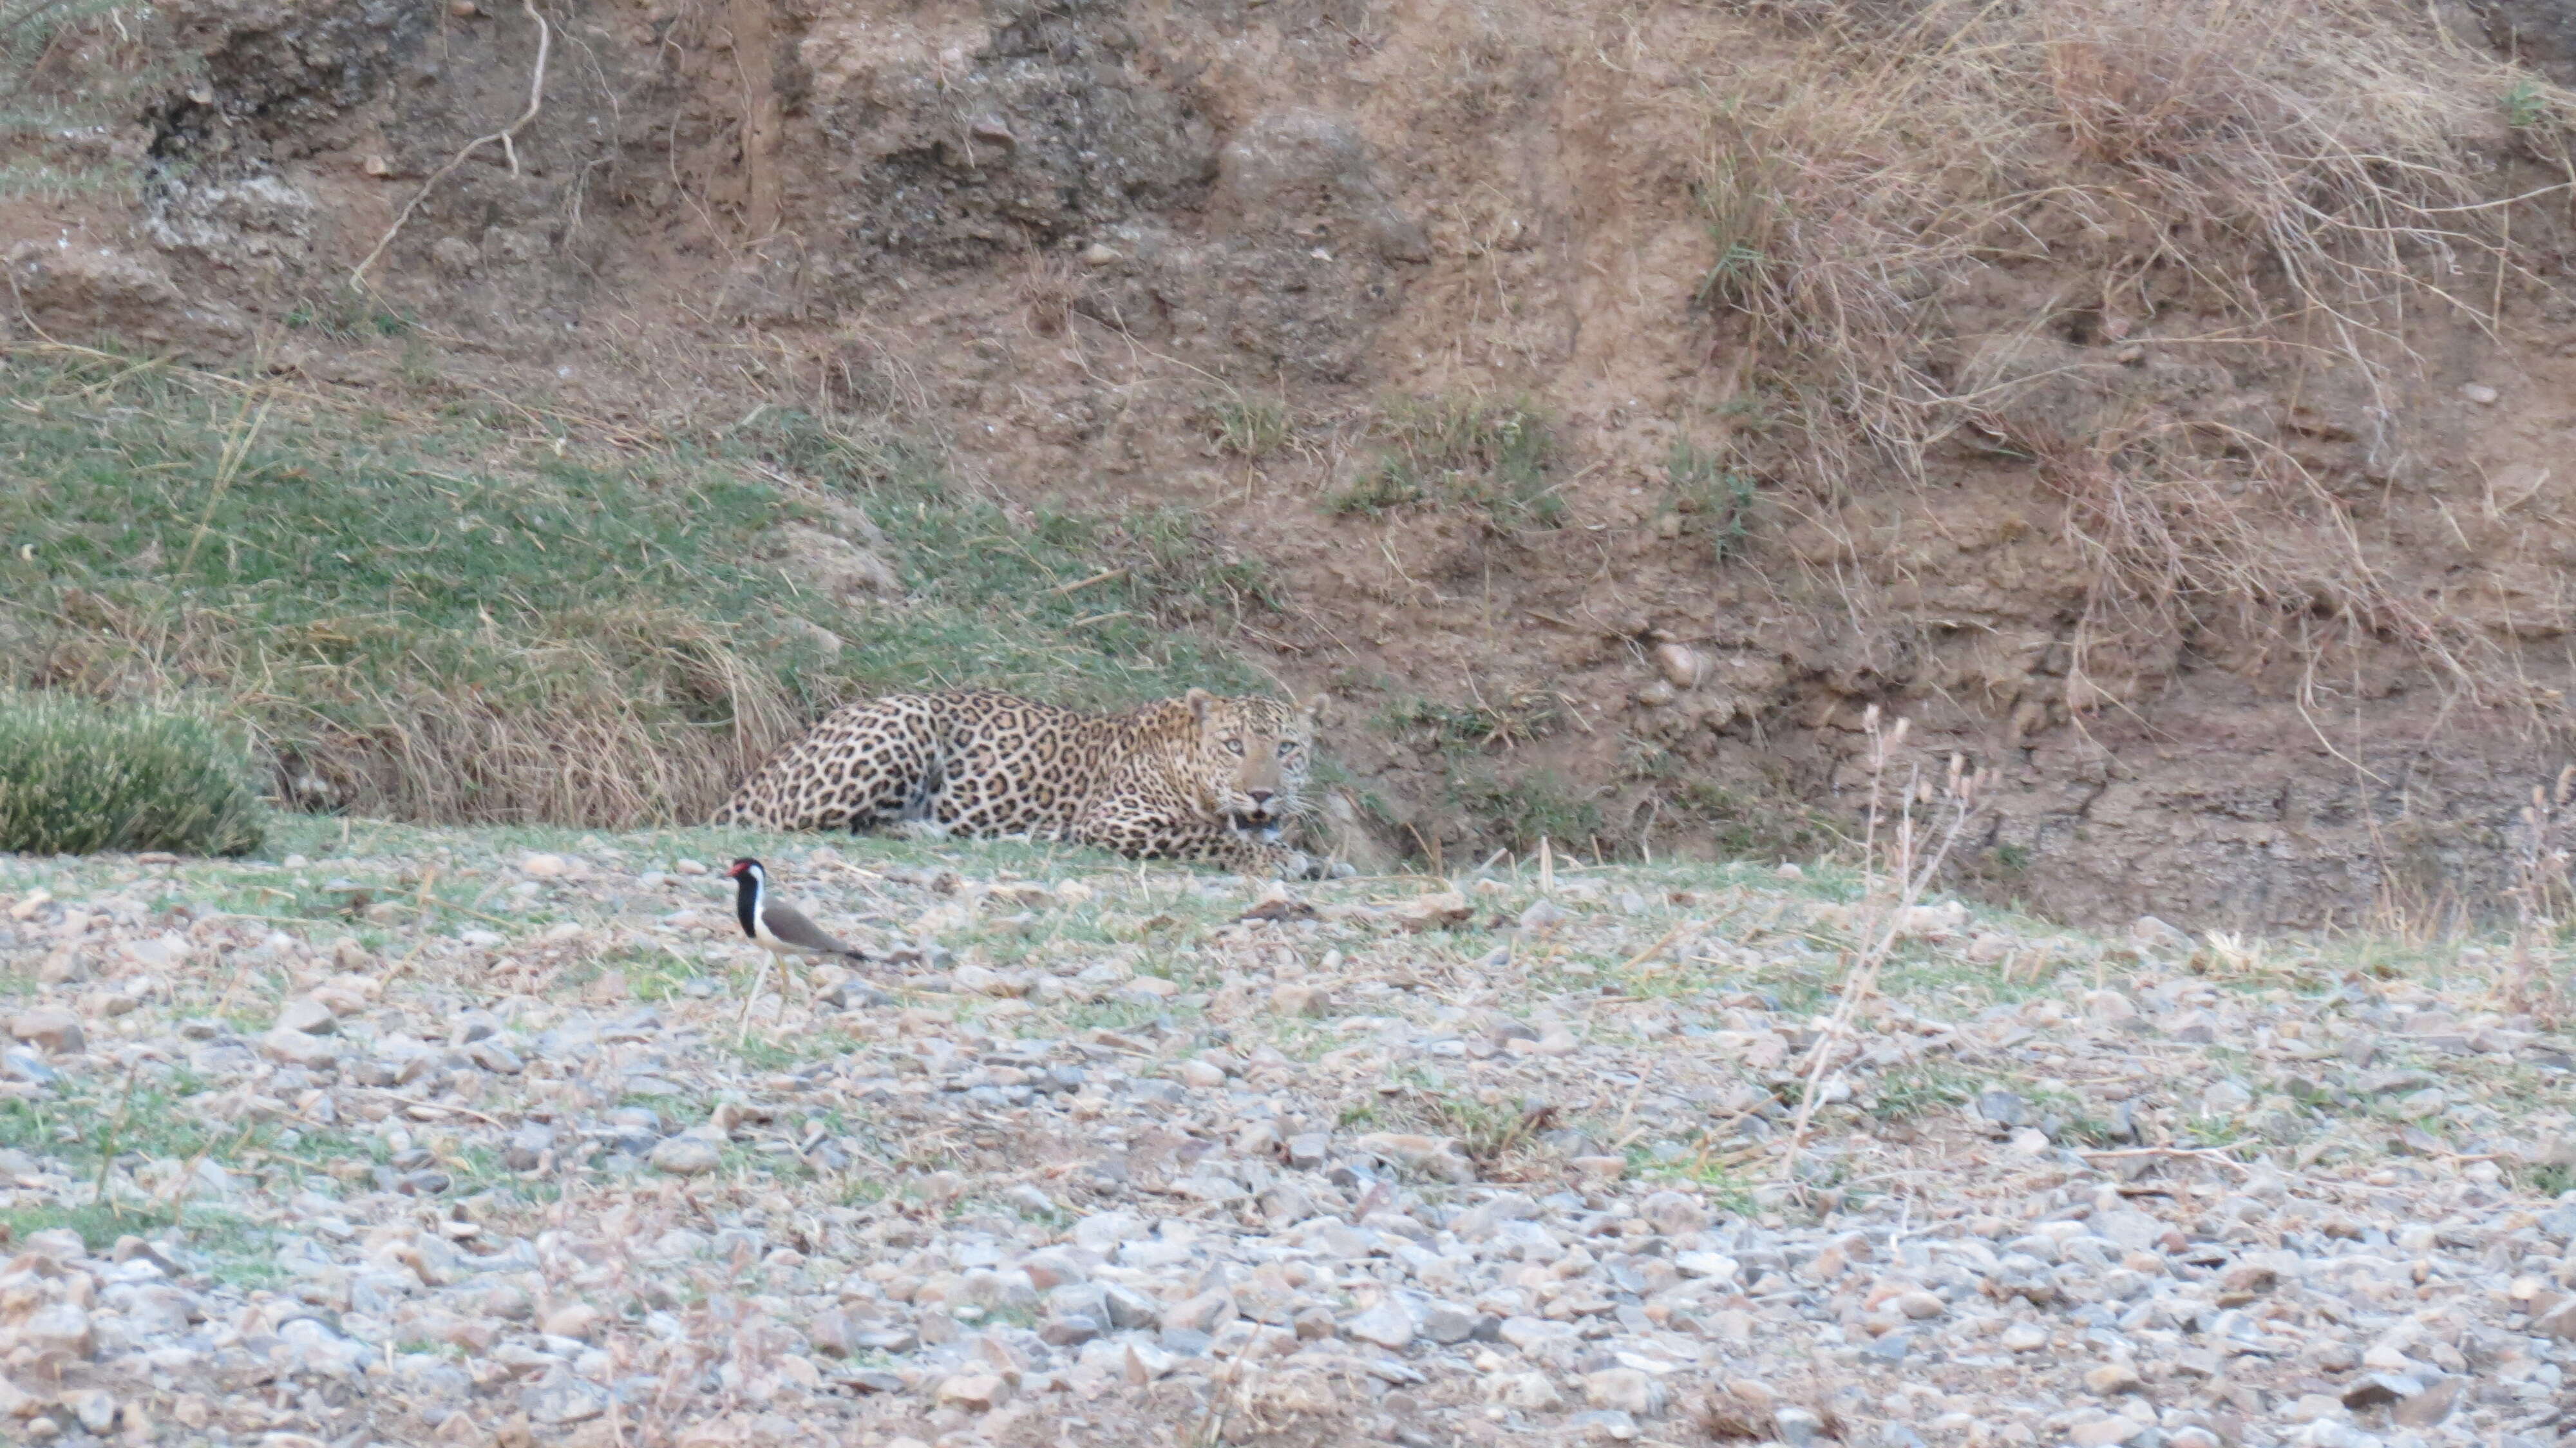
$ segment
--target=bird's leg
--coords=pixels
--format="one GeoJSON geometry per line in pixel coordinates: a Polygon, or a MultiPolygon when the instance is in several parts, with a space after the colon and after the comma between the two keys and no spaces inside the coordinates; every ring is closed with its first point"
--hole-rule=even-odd
{"type": "Polygon", "coordinates": [[[769,953],[765,951],[754,981],[747,995],[738,1023],[737,1048],[747,1040],[748,1020],[763,986],[771,963],[769,953]]]}
{"type": "Polygon", "coordinates": [[[780,1003],[775,1022],[780,1028],[784,1027],[789,995],[793,985],[801,983],[808,992],[810,1007],[816,999],[810,973],[800,970],[798,962],[793,958],[782,958],[781,965],[782,978],[780,1003]]]}

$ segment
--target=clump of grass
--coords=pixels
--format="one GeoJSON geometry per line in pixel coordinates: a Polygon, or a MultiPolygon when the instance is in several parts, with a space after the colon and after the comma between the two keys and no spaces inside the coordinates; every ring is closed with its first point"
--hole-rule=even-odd
{"type": "Polygon", "coordinates": [[[1672,510],[1680,516],[1683,534],[1702,540],[1712,563],[1722,565],[1743,551],[1751,536],[1757,492],[1752,475],[1729,468],[1720,457],[1701,451],[1686,440],[1676,440],[1665,464],[1672,510]]]}
{"type": "Polygon", "coordinates": [[[175,87],[181,76],[171,62],[166,20],[152,9],[109,0],[0,0],[0,94],[8,98],[0,123],[0,199],[31,197],[59,200],[106,190],[134,190],[139,169],[112,156],[107,131],[175,87]]]}
{"type": "Polygon", "coordinates": [[[1374,460],[1351,486],[1328,502],[1336,515],[1377,514],[1414,503],[1435,502],[1479,508],[1498,532],[1560,526],[1565,508],[1551,479],[1559,455],[1550,420],[1529,404],[1453,397],[1428,401],[1402,400],[1385,409],[1375,428],[1381,446],[1374,460]]]}
{"type": "Polygon", "coordinates": [[[2509,1008],[2554,1026],[2568,1011],[2570,988],[2564,948],[2568,921],[2576,916],[2576,874],[2571,874],[2570,836],[2575,834],[2576,764],[2563,769],[2551,786],[2534,785],[2529,802],[2520,812],[2510,849],[2511,882],[2504,895],[2516,914],[2500,991],[2509,1008]]]}
{"type": "Polygon", "coordinates": [[[1797,860],[1816,859],[1850,843],[1829,813],[1779,792],[1731,787],[1709,779],[1685,779],[1665,798],[1679,820],[1703,832],[1721,856],[1797,860]]]}
{"type": "Polygon", "coordinates": [[[1852,843],[1831,813],[1795,798],[1782,779],[1721,781],[1708,776],[1683,756],[1652,740],[1631,736],[1623,739],[1618,767],[1624,779],[1653,787],[1653,800],[1636,823],[1637,841],[1660,850],[1669,838],[1686,845],[1712,847],[1720,857],[1807,861],[1832,855],[1852,843]]]}
{"type": "Polygon", "coordinates": [[[2507,124],[2518,130],[2536,129],[2552,122],[2557,108],[2548,89],[2534,77],[2516,78],[2499,98],[2499,104],[2507,124]]]}
{"type": "Polygon", "coordinates": [[[1884,1069],[1862,1092],[1861,1104],[1870,1114],[1884,1121],[1904,1121],[1975,1099],[1977,1081],[1957,1067],[1929,1060],[1897,1064],[1884,1069]]]}
{"type": "Polygon", "coordinates": [[[376,297],[347,288],[330,288],[319,297],[306,300],[288,312],[283,322],[291,330],[310,330],[335,340],[356,341],[406,337],[415,327],[412,318],[405,313],[385,307],[376,297]]]}
{"type": "Polygon", "coordinates": [[[2307,657],[2394,640],[2480,702],[2544,707],[2496,640],[2386,575],[2348,507],[2286,444],[2210,418],[2176,416],[2117,356],[2057,348],[2146,336],[2158,357],[2224,366],[2255,345],[2306,374],[2377,464],[2401,458],[2394,403],[2409,309],[2451,307],[2482,323],[2518,262],[2490,159],[2518,132],[2525,150],[2562,154],[2567,92],[2434,34],[2424,12],[2368,0],[2303,0],[2212,8],[2176,0],[2012,0],[1969,8],[1829,3],[1797,9],[1816,26],[1800,64],[1767,55],[1709,79],[1709,143],[1696,192],[1714,255],[1700,294],[1764,363],[1803,434],[1793,460],[1831,494],[1888,465],[1919,481],[1931,448],[1963,436],[2027,457],[2063,504],[2059,526],[2085,569],[2068,702],[2082,710],[2103,702],[2086,682],[2223,617],[2307,657]],[[1943,299],[1978,292],[1982,274],[2028,254],[2035,242],[2057,267],[2099,282],[2098,295],[2054,298],[1984,337],[1963,336],[1943,299]]]}
{"type": "Polygon", "coordinates": [[[651,449],[566,446],[559,423],[532,409],[459,415],[356,415],[173,368],[63,349],[23,349],[0,385],[0,470],[0,684],[130,699],[184,694],[242,732],[290,802],[408,820],[613,826],[702,819],[749,770],[843,697],[892,689],[991,685],[1101,708],[1175,693],[1192,684],[1243,690],[1256,676],[1170,626],[1266,598],[1254,571],[1207,546],[1184,514],[1138,518],[1019,514],[948,481],[927,457],[856,421],[767,409],[749,426],[651,449]],[[827,595],[778,560],[777,529],[795,524],[881,549],[909,587],[902,601],[827,595]]]}
{"type": "Polygon", "coordinates": [[[0,690],[0,852],[55,854],[156,850],[190,854],[231,855],[250,853],[262,844],[264,811],[247,782],[252,773],[240,754],[199,719],[140,708],[111,708],[59,695],[0,690]]]}
{"type": "Polygon", "coordinates": [[[1427,496],[1421,479],[1412,469],[1389,460],[1382,460],[1365,471],[1347,488],[1333,495],[1327,502],[1328,511],[1337,516],[1378,516],[1398,508],[1423,501],[1427,496]]]}
{"type": "Polygon", "coordinates": [[[1455,804],[1467,815],[1482,835],[1517,852],[1536,851],[1542,838],[1565,850],[1606,851],[1612,844],[1605,835],[1603,815],[1596,800],[1577,789],[1556,772],[1544,769],[1509,778],[1483,774],[1452,778],[1449,791],[1455,804]]]}
{"type": "Polygon", "coordinates": [[[2526,1166],[2518,1173],[2520,1184],[2528,1191],[2541,1197],[2554,1199],[2576,1188],[2576,1167],[2558,1163],[2543,1163],[2526,1166]]]}
{"type": "Polygon", "coordinates": [[[1203,413],[1210,440],[1223,453],[1255,462],[1276,452],[1288,443],[1293,429],[1292,418],[1286,401],[1276,397],[1234,394],[1208,404],[1203,413]]]}
{"type": "Polygon", "coordinates": [[[1392,701],[1379,713],[1376,723],[1385,732],[1451,756],[1531,742],[1551,734],[1562,716],[1561,703],[1551,694],[1534,691],[1515,695],[1499,704],[1481,700],[1459,703],[1406,695],[1392,701]]]}

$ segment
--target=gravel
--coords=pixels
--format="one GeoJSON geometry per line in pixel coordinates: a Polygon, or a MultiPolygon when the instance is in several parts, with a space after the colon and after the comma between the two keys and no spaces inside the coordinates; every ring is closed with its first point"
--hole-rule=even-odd
{"type": "Polygon", "coordinates": [[[2296,943],[2201,942],[2157,920],[2106,942],[1941,904],[1914,911],[1883,991],[1836,1021],[1837,955],[1873,917],[1831,868],[1649,867],[1467,875],[1431,891],[1363,880],[1294,890],[1022,847],[762,841],[783,890],[881,964],[762,975],[706,862],[750,842],[700,834],[515,837],[375,828],[293,865],[0,859],[0,964],[20,983],[0,1101],[0,1217],[14,1228],[0,1294],[0,1431],[47,1443],[871,1444],[1485,1444],[1766,1442],[1870,1447],[2539,1448],[2566,1436],[2576,1329],[2576,1166],[2567,1038],[2490,1008],[2498,962],[2471,947],[2368,973],[2296,943]],[[1801,1145],[1793,1106],[1818,1059],[1819,1108],[1801,1145]]]}

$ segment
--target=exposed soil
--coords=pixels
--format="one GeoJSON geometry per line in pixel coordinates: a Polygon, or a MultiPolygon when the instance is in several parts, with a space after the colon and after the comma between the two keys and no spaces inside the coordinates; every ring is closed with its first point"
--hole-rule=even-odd
{"type": "MultiPolygon", "coordinates": [[[[2562,196],[2515,210],[2513,267],[2476,263],[2445,283],[2494,319],[2412,310],[2392,394],[2275,340],[2224,354],[2187,342],[2224,329],[2181,267],[2142,268],[2127,301],[2044,234],[1942,294],[1958,375],[1992,378],[2006,423],[2059,425],[2114,403],[2255,437],[2305,470],[2349,533],[2302,566],[2331,576],[2341,548],[2492,661],[2474,676],[2431,663],[2400,629],[2293,598],[2199,599],[2178,627],[2101,637],[2069,496],[2033,458],[1963,430],[1905,475],[1893,465],[1824,466],[1782,415],[1783,364],[1702,291],[1719,263],[1702,199],[1717,115],[1805,32],[1762,7],[1480,7],[1395,0],[890,6],[859,0],[550,8],[542,109],[431,186],[368,274],[416,331],[384,339],[336,289],[450,158],[526,110],[540,27],[527,9],[188,3],[170,9],[168,47],[199,62],[103,151],[153,175],[137,200],[19,201],[0,214],[25,328],[115,335],[230,365],[251,356],[318,385],[541,400],[611,436],[725,424],[762,401],[883,411],[946,441],[967,476],[1022,500],[1186,503],[1276,582],[1231,638],[1291,682],[1344,699],[1338,751],[1387,844],[1449,858],[1566,832],[1662,853],[1789,847],[1809,817],[1848,817],[1866,708],[1912,717],[1916,736],[2003,766],[2008,791],[1978,865],[1994,891],[2064,915],[2125,918],[2148,905],[2213,926],[2285,926],[2430,914],[2491,901],[2517,808],[2562,759],[2566,439],[2576,423],[2576,310],[2555,295],[2562,196]],[[1433,503],[1334,513],[1391,453],[1390,404],[1445,396],[1546,417],[1544,485],[1508,508],[1433,503]],[[1721,459],[1741,504],[1714,514],[1687,487],[1693,458],[1721,459]]],[[[2426,52],[2479,45],[2554,65],[2551,17],[2450,10],[2420,22],[2426,52]]],[[[2497,121],[2491,194],[2544,193],[2566,174],[2497,121]]]]}

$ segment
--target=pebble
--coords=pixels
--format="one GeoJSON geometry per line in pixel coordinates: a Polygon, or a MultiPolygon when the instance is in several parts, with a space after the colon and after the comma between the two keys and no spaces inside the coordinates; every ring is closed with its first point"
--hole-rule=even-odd
{"type": "Polygon", "coordinates": [[[1808,1448],[1823,1431],[1824,1423],[1820,1415],[1808,1409],[1792,1405],[1776,1408],[1773,1412],[1773,1431],[1778,1441],[1792,1448],[1808,1448]]]}
{"type": "Polygon", "coordinates": [[[1343,1324],[1343,1330],[1348,1336],[1390,1349],[1402,1349],[1411,1343],[1419,1332],[1419,1326],[1411,1313],[1400,1304],[1390,1299],[1356,1315],[1343,1324]]]}
{"type": "Polygon", "coordinates": [[[2133,1365],[2126,1363],[2110,1363],[2090,1369],[2084,1375],[2085,1387],[2093,1393],[2105,1397],[2139,1391],[2144,1385],[2144,1381],[2133,1365]]]}
{"type": "Polygon", "coordinates": [[[77,1053],[85,1048],[86,1040],[80,1018],[69,1010],[54,1008],[39,1008],[19,1012],[10,1018],[9,1033],[17,1040],[28,1042],[52,1053],[77,1053]]]}
{"type": "Polygon", "coordinates": [[[309,1068],[326,1066],[336,1062],[343,1048],[335,1038],[311,1034],[286,1025],[278,1025],[258,1038],[263,1053],[286,1065],[309,1068]]]}
{"type": "Polygon", "coordinates": [[[36,1308],[18,1326],[14,1335],[19,1342],[40,1353],[58,1353],[84,1362],[91,1356],[94,1340],[91,1318],[83,1308],[71,1302],[56,1302],[36,1308]]]}
{"type": "MultiPolygon", "coordinates": [[[[1794,1192],[1782,1167],[1798,1081],[1830,1010],[1782,983],[1831,979],[1808,935],[1848,918],[1756,869],[1726,883],[1566,861],[1387,899],[1382,881],[1274,890],[1188,872],[1009,873],[971,850],[932,868],[866,845],[772,861],[800,896],[910,952],[745,1005],[712,871],[595,835],[570,854],[458,865],[460,888],[553,881],[526,930],[428,935],[403,911],[367,947],[210,913],[180,927],[99,866],[0,860],[0,901],[46,898],[0,927],[0,963],[25,979],[0,1075],[55,1128],[0,1150],[0,1206],[20,1222],[0,1336],[0,1415],[33,1442],[216,1433],[231,1372],[264,1374],[262,1445],[339,1442],[348,1385],[401,1394],[438,1441],[607,1440],[647,1419],[690,1448],[757,1442],[1032,1443],[1077,1418],[1142,1437],[1224,1408],[1229,1432],[1295,1420],[1311,1442],[1773,1442],[1792,1448],[2453,1448],[2501,1434],[2538,1448],[2576,1352],[2575,1209],[2525,1185],[2541,1166],[2576,1166],[2576,1116],[2543,1057],[2570,1044],[2445,983],[2377,976],[2275,993],[2196,975],[2200,947],[2148,924],[2106,943],[1933,902],[1901,921],[1941,985],[1888,984],[1831,1062],[1794,1192]],[[190,1117],[256,1127],[257,1153],[119,1150],[107,1175],[133,1212],[113,1249],[62,1226],[97,1190],[96,1122],[137,1063],[190,1075],[190,1117]],[[77,914],[105,978],[44,980],[56,922],[77,914]],[[250,1273],[212,1254],[232,1220],[265,1223],[250,1273]],[[2459,1070],[2463,1056],[2534,1062],[2528,1073],[2459,1070]],[[90,1357],[98,1383],[42,1367],[90,1357]]],[[[332,860],[349,885],[398,891],[390,862],[332,860]]]]}
{"type": "Polygon", "coordinates": [[[682,1136],[668,1139],[653,1147],[648,1158],[648,1163],[658,1171],[677,1176],[693,1176],[715,1171],[721,1164],[721,1153],[712,1143],[693,1137],[682,1136]]]}
{"type": "Polygon", "coordinates": [[[325,1034],[337,1030],[338,1018],[330,1008],[314,998],[307,996],[289,1000],[281,1010],[275,1023],[276,1029],[312,1034],[325,1034]]]}

